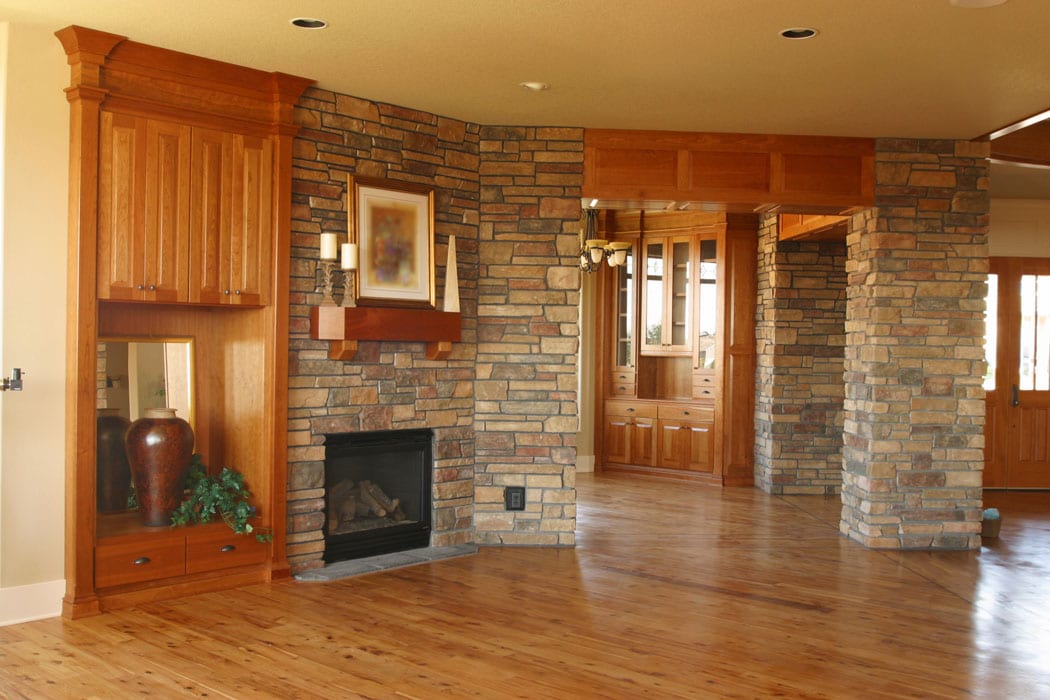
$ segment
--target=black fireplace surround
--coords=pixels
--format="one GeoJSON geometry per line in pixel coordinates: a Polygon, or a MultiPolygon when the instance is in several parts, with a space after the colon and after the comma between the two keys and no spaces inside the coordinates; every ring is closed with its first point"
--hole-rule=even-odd
{"type": "Polygon", "coordinates": [[[325,564],[429,546],[431,529],[433,453],[433,432],[430,428],[330,434],[325,436],[325,564]]]}

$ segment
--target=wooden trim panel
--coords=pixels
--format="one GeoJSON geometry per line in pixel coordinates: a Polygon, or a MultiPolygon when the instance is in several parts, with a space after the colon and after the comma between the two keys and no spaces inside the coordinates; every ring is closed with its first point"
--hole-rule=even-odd
{"type": "Polygon", "coordinates": [[[587,129],[584,136],[584,179],[582,196],[602,201],[647,203],[646,209],[659,202],[700,202],[731,211],[749,211],[779,207],[801,207],[810,212],[836,213],[874,204],[874,139],[862,138],[825,137],[587,129]]]}

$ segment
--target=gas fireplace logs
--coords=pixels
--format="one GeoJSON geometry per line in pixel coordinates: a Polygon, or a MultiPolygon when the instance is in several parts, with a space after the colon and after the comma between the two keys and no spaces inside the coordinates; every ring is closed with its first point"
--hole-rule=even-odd
{"type": "Polygon", "coordinates": [[[400,505],[400,500],[396,498],[391,499],[381,488],[372,482],[366,480],[356,483],[348,479],[339,482],[330,489],[328,495],[328,533],[335,533],[358,518],[373,518],[388,519],[398,523],[407,517],[400,505]]]}

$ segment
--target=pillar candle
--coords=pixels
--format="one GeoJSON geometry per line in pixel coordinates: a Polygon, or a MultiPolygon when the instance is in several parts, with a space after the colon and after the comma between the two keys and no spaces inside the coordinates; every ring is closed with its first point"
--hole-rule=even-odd
{"type": "Polygon", "coordinates": [[[320,260],[335,260],[337,257],[337,235],[334,233],[322,233],[320,247],[320,260]]]}
{"type": "Polygon", "coordinates": [[[358,266],[358,248],[357,244],[349,243],[345,243],[341,245],[341,269],[346,270],[355,270],[358,266]]]}

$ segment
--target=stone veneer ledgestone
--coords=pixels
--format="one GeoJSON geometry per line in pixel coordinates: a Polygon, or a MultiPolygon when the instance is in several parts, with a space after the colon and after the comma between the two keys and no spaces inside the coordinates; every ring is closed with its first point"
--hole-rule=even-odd
{"type": "Polygon", "coordinates": [[[476,424],[475,525],[479,544],[574,545],[576,512],[575,471],[576,458],[580,272],[577,263],[583,159],[583,130],[575,128],[481,127],[481,182],[476,424]],[[526,487],[525,511],[505,511],[503,499],[504,486],[526,487]]]}
{"type": "Polygon", "coordinates": [[[987,234],[989,209],[987,143],[930,140],[880,139],[876,143],[875,208],[853,216],[847,242],[848,301],[846,327],[843,509],[840,530],[849,537],[870,547],[912,549],[972,549],[979,546],[984,436],[983,339],[988,262],[987,234]]]}
{"type": "Polygon", "coordinates": [[[294,573],[323,566],[323,437],[325,433],[427,427],[435,430],[433,546],[447,546],[470,542],[514,544],[572,544],[575,521],[576,352],[578,339],[578,280],[569,238],[579,219],[579,189],[582,178],[582,129],[487,127],[313,88],[300,101],[295,116],[302,129],[294,142],[291,274],[290,291],[288,557],[294,573]],[[447,360],[427,361],[423,343],[361,341],[357,356],[347,363],[327,359],[328,343],[309,339],[309,307],[320,302],[315,271],[320,232],[346,233],[346,177],[347,173],[425,184],[435,189],[436,288],[442,291],[449,234],[456,236],[463,336],[447,360]],[[503,509],[502,485],[526,485],[528,509],[510,514],[503,509]]]}
{"type": "Polygon", "coordinates": [[[756,316],[757,365],[756,397],[755,485],[770,494],[838,494],[842,483],[842,442],[843,364],[846,302],[845,245],[840,241],[778,241],[777,214],[767,214],[760,223],[758,249],[758,312],[756,316]]]}

